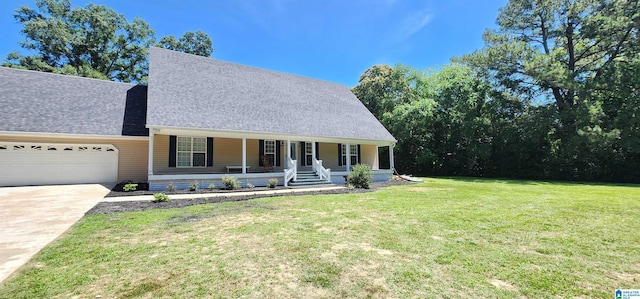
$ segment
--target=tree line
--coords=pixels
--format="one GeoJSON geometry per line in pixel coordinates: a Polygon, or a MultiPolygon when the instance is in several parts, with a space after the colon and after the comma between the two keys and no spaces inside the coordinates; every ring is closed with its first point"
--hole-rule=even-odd
{"type": "Polygon", "coordinates": [[[511,0],[499,12],[496,29],[487,29],[484,35],[485,47],[470,54],[453,58],[451,63],[437,70],[419,70],[403,65],[376,65],[365,71],[352,91],[398,140],[395,150],[396,167],[400,172],[428,175],[451,175],[543,179],[632,182],[640,182],[640,35],[640,9],[638,0],[511,0]]]}
{"type": "Polygon", "coordinates": [[[182,37],[164,36],[156,43],[155,32],[144,20],[137,18],[130,22],[122,15],[103,5],[88,4],[84,7],[72,8],[70,0],[36,0],[36,7],[22,6],[16,10],[14,17],[24,28],[20,31],[26,38],[20,43],[21,47],[28,50],[29,55],[23,55],[18,52],[9,53],[3,66],[124,82],[145,83],[148,75],[148,52],[150,45],[203,56],[210,56],[213,52],[213,44],[211,38],[203,31],[187,32],[182,37]]]}

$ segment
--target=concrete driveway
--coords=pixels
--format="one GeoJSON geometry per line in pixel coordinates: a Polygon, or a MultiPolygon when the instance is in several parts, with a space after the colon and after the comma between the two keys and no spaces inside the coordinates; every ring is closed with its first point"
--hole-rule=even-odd
{"type": "Polygon", "coordinates": [[[105,186],[98,184],[85,184],[83,185],[30,186],[26,187],[6,187],[0,188],[0,283],[6,279],[29,260],[46,245],[57,238],[81,218],[85,213],[99,202],[109,191],[111,186],[105,186]]]}

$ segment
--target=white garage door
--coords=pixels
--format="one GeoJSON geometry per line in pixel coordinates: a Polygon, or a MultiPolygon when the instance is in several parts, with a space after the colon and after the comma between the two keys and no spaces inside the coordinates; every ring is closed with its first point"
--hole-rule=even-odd
{"type": "Polygon", "coordinates": [[[61,144],[0,142],[0,186],[40,185],[53,184],[105,183],[117,181],[118,155],[118,150],[111,144],[61,144]]]}

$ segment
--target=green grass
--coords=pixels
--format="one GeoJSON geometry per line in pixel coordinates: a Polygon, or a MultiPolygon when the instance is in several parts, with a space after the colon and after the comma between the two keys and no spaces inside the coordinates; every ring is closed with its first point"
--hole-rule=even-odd
{"type": "Polygon", "coordinates": [[[50,298],[63,297],[96,298],[166,297],[323,298],[335,297],[414,298],[612,298],[615,289],[640,288],[640,187],[521,181],[458,179],[429,179],[426,183],[385,188],[374,193],[269,198],[240,202],[194,206],[188,208],[84,217],[64,236],[44,249],[16,276],[0,286],[0,298],[50,298]]]}

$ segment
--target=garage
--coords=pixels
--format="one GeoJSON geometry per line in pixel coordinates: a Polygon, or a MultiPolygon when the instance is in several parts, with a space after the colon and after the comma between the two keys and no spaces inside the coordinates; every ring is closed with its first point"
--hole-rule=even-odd
{"type": "Polygon", "coordinates": [[[72,144],[46,143],[0,142],[0,186],[44,185],[59,184],[104,183],[112,183],[117,181],[118,161],[118,149],[110,144],[72,144]]]}

